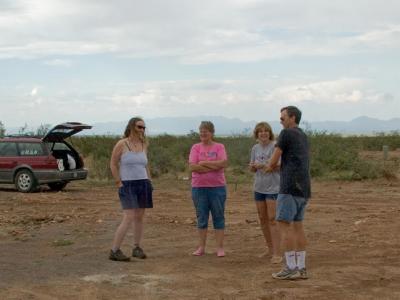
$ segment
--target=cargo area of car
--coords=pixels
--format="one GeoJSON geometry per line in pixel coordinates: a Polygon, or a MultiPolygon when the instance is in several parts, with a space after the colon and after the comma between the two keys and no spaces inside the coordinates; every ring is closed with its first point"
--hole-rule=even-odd
{"type": "Polygon", "coordinates": [[[79,154],[72,150],[62,149],[53,149],[51,150],[50,151],[51,155],[56,158],[59,164],[59,169],[62,170],[70,170],[79,169],[83,168],[83,162],[79,155],[79,154]]]}

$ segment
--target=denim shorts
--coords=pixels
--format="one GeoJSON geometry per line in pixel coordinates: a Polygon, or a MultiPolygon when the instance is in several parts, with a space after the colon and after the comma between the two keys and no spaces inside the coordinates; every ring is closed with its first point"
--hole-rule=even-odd
{"type": "Polygon", "coordinates": [[[254,200],[257,201],[275,200],[277,199],[278,193],[264,193],[254,192],[254,200]]]}
{"type": "Polygon", "coordinates": [[[152,194],[152,190],[153,190],[152,186],[151,181],[147,179],[142,180],[134,180],[122,181],[123,186],[119,188],[118,192],[122,208],[124,209],[145,208],[153,208],[152,194]]]}
{"type": "Polygon", "coordinates": [[[225,185],[220,187],[192,187],[192,198],[196,212],[197,220],[197,227],[200,229],[205,229],[208,227],[209,213],[211,212],[213,224],[214,229],[225,229],[225,220],[224,213],[225,209],[226,193],[226,189],[225,185]]]}
{"type": "Polygon", "coordinates": [[[278,221],[293,222],[302,221],[304,218],[305,211],[308,199],[302,197],[294,196],[287,194],[278,194],[277,202],[276,219],[278,221]]]}

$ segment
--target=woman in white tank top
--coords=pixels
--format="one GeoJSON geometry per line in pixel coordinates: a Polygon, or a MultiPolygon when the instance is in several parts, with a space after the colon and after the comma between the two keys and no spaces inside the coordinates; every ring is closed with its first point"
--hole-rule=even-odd
{"type": "Polygon", "coordinates": [[[140,245],[141,240],[143,233],[143,220],[146,208],[153,208],[151,179],[147,157],[147,141],[145,135],[145,125],[144,120],[138,117],[134,117],[129,121],[124,133],[124,137],[116,143],[112,153],[110,165],[111,171],[116,183],[121,204],[123,211],[123,216],[122,221],[117,230],[114,237],[112,248],[110,252],[109,259],[116,261],[129,261],[130,257],[124,255],[120,248],[124,238],[129,228],[133,226],[134,236],[132,256],[143,259],[147,257],[140,245]]]}

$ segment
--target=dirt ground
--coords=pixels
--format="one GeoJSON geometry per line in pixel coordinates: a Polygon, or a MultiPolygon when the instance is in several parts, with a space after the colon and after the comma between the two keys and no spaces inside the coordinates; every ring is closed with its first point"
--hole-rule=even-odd
{"type": "MultiPolygon", "coordinates": [[[[41,192],[26,194],[19,193],[11,186],[0,185],[0,299],[400,299],[400,180],[382,180],[358,182],[313,182],[313,195],[306,213],[305,228],[309,244],[307,260],[310,279],[298,281],[278,281],[271,278],[271,273],[277,271],[279,267],[271,265],[268,259],[259,257],[264,250],[264,244],[251,194],[251,184],[229,185],[226,212],[226,258],[216,258],[214,236],[210,234],[206,256],[194,257],[189,254],[195,249],[197,239],[194,212],[190,198],[189,181],[164,180],[154,182],[154,209],[147,211],[143,246],[149,257],[145,260],[135,259],[128,263],[113,262],[108,260],[108,253],[114,232],[120,220],[121,213],[115,187],[87,181],[72,183],[62,192],[52,192],[44,188],[41,192]]],[[[126,253],[130,252],[132,235],[128,235],[122,248],[126,253]]]]}

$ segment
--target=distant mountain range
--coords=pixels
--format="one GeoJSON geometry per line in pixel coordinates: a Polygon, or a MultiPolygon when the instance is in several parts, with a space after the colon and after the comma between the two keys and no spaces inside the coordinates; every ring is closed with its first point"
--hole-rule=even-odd
{"type": "MultiPolygon", "coordinates": [[[[216,135],[229,135],[250,134],[258,121],[243,121],[237,118],[229,118],[217,116],[200,116],[196,117],[176,117],[145,119],[149,135],[169,134],[174,135],[182,135],[187,134],[193,131],[197,132],[200,122],[204,120],[212,121],[215,125],[216,135]]],[[[300,128],[316,131],[325,131],[330,133],[349,134],[374,134],[383,132],[387,133],[395,131],[400,132],[400,118],[396,118],[388,120],[381,120],[362,116],[347,122],[343,121],[339,121],[301,122],[300,128]]],[[[127,121],[122,122],[93,123],[93,129],[87,132],[87,134],[114,134],[121,135],[125,128],[127,121]]],[[[270,124],[274,132],[279,133],[282,127],[279,121],[271,121],[270,124]]]]}
{"type": "MultiPolygon", "coordinates": [[[[181,135],[189,134],[192,131],[197,132],[200,122],[204,120],[212,121],[215,125],[216,135],[232,135],[251,134],[257,122],[258,121],[243,121],[237,118],[229,118],[218,116],[200,116],[196,117],[171,117],[146,119],[147,131],[148,135],[158,135],[162,134],[181,135]]],[[[313,122],[307,121],[301,122],[300,126],[304,129],[315,131],[325,131],[329,133],[337,133],[345,135],[353,134],[362,135],[360,134],[369,135],[379,133],[389,133],[395,131],[400,132],[400,118],[395,118],[388,120],[381,120],[368,117],[362,116],[350,121],[325,121],[313,122]]],[[[93,128],[84,132],[83,134],[94,135],[122,135],[127,123],[127,121],[95,123],[91,124],[93,128]]],[[[269,121],[275,133],[279,133],[282,127],[279,121],[269,121]]],[[[6,128],[6,133],[12,134],[18,132],[19,128],[6,128]]]]}

